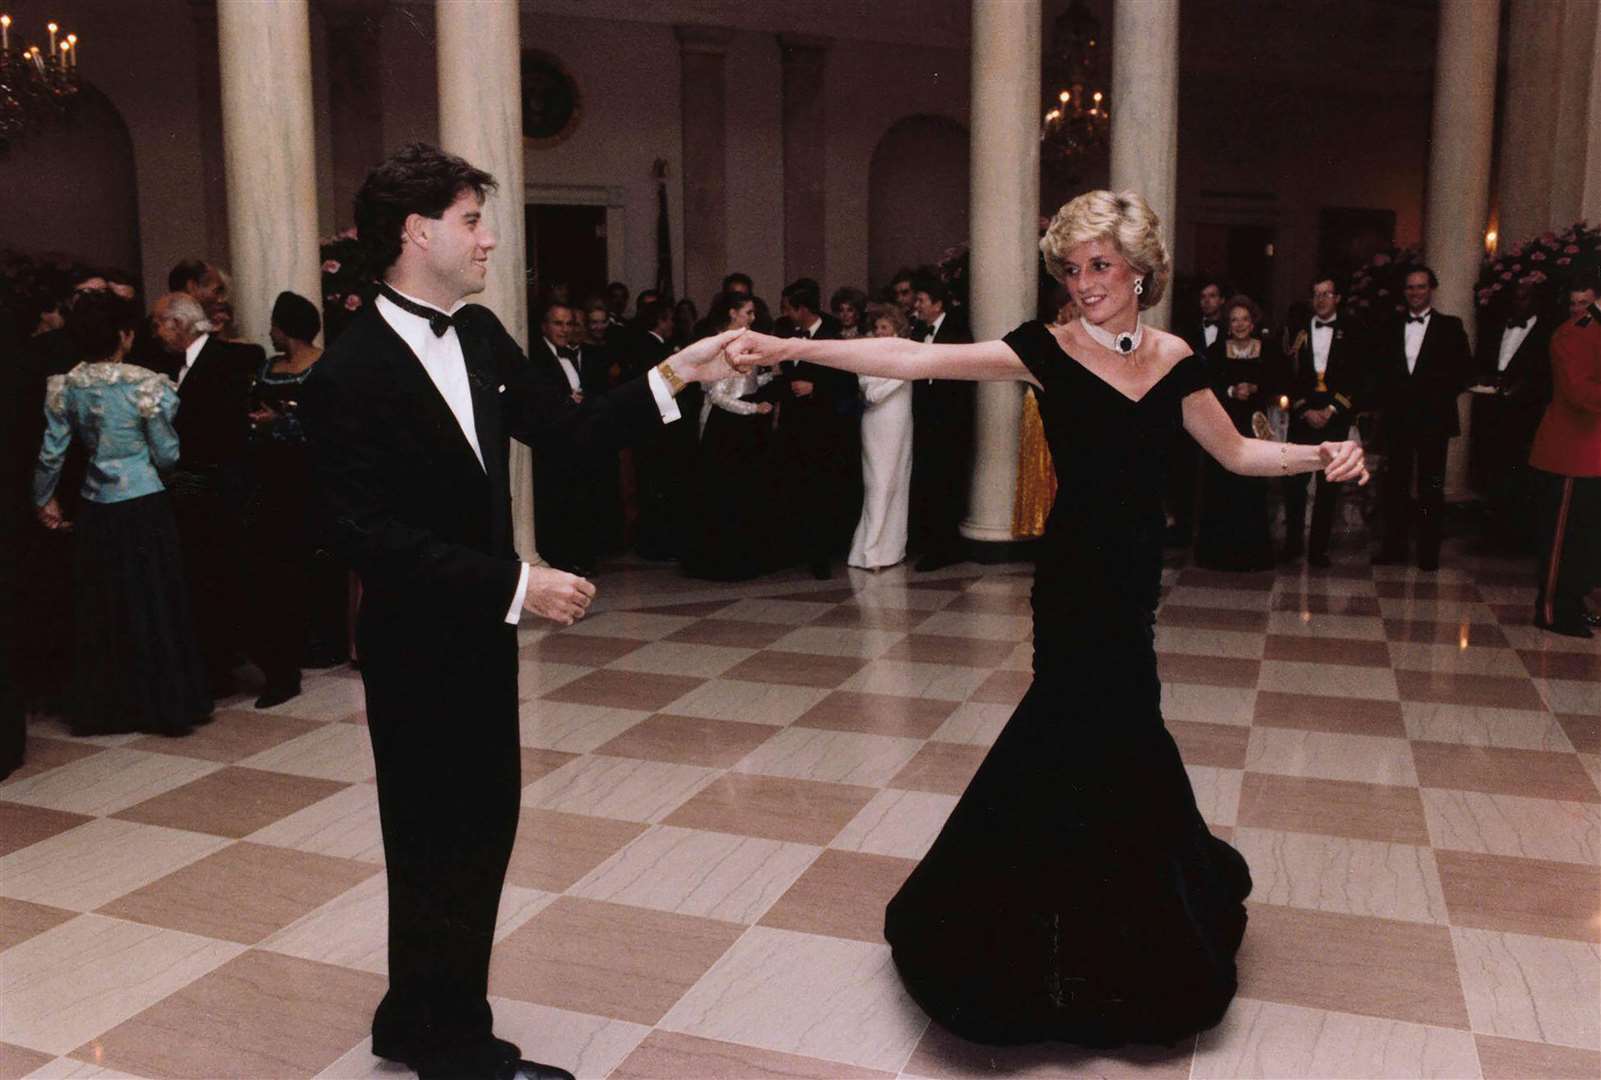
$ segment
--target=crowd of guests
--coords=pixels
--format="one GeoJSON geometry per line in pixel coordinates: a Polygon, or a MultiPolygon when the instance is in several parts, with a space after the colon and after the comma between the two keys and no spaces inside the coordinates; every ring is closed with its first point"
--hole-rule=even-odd
{"type": "MultiPolygon", "coordinates": [[[[1563,377],[1554,340],[1565,331],[1582,341],[1592,335],[1598,283],[1593,273],[1578,275],[1563,295],[1547,294],[1536,280],[1516,283],[1481,324],[1477,352],[1472,351],[1462,317],[1435,310],[1436,276],[1428,266],[1414,266],[1404,272],[1404,311],[1392,318],[1360,319],[1344,308],[1336,276],[1321,273],[1275,335],[1269,332],[1259,304],[1213,280],[1202,281],[1195,314],[1182,331],[1213,372],[1214,392],[1242,434],[1272,437],[1274,409],[1285,418],[1288,441],[1307,444],[1342,439],[1357,429],[1381,469],[1379,542],[1374,565],[1414,564],[1426,572],[1440,567],[1448,443],[1461,433],[1457,403],[1463,390],[1472,390],[1470,478],[1486,509],[1486,542],[1494,551],[1542,557],[1541,596],[1564,594],[1535,620],[1548,628],[1587,637],[1592,624],[1581,596],[1596,584],[1596,524],[1577,534],[1574,513],[1562,511],[1564,480],[1593,480],[1601,471],[1601,447],[1594,444],[1595,385],[1601,378],[1590,366],[1563,377]],[[1565,591],[1557,586],[1562,564],[1572,576],[1565,591]]],[[[1285,532],[1276,546],[1269,511],[1269,480],[1235,476],[1180,445],[1169,493],[1170,537],[1177,544],[1194,543],[1197,564],[1218,570],[1253,571],[1304,558],[1312,567],[1326,567],[1341,487],[1316,476],[1307,523],[1307,479],[1282,480],[1285,532]]],[[[1569,490],[1567,504],[1582,506],[1588,486],[1580,483],[1578,503],[1569,490]]]]}

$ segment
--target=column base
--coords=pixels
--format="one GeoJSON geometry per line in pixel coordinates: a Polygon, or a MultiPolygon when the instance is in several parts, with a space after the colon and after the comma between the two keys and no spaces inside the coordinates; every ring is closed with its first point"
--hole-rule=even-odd
{"type": "Polygon", "coordinates": [[[1039,549],[1039,539],[980,540],[964,536],[961,549],[964,560],[984,565],[993,565],[1011,562],[1034,562],[1039,549]]]}

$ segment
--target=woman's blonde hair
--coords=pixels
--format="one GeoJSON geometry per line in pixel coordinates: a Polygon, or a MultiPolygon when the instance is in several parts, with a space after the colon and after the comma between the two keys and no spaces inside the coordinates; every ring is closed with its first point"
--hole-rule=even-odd
{"type": "Polygon", "coordinates": [[[878,319],[888,320],[894,328],[896,336],[904,336],[908,327],[906,317],[898,303],[868,303],[862,317],[861,329],[865,336],[872,336],[878,319]]]}
{"type": "Polygon", "coordinates": [[[1119,193],[1103,190],[1093,190],[1080,195],[1063,205],[1052,220],[1040,242],[1047,269],[1056,280],[1066,282],[1066,253],[1080,244],[1100,239],[1108,240],[1143,280],[1143,292],[1137,297],[1141,310],[1156,306],[1165,293],[1171,270],[1169,258],[1160,234],[1160,220],[1143,196],[1132,190],[1119,193]]]}

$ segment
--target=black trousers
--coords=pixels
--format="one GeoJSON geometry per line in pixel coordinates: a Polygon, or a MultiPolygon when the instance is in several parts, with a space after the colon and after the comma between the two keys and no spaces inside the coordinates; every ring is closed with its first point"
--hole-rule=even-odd
{"type": "MultiPolygon", "coordinates": [[[[1307,547],[1312,555],[1327,555],[1341,485],[1329,483],[1322,473],[1288,476],[1281,482],[1286,514],[1286,551],[1297,555],[1302,548],[1308,480],[1314,483],[1313,510],[1307,547]]],[[[1345,440],[1349,433],[1349,424],[1335,418],[1321,430],[1299,422],[1293,423],[1289,431],[1289,442],[1300,445],[1317,445],[1323,442],[1345,440]]]]}
{"type": "Polygon", "coordinates": [[[379,1056],[446,1074],[490,1072],[490,1063],[505,1057],[492,1040],[492,1015],[487,999],[488,971],[499,900],[519,820],[520,772],[515,629],[455,630],[439,625],[373,634],[369,612],[363,612],[359,637],[389,888],[389,989],[373,1017],[373,1052],[379,1056]]]}
{"type": "Polygon", "coordinates": [[[1382,490],[1383,512],[1385,517],[1383,552],[1392,557],[1404,557],[1416,531],[1416,553],[1419,564],[1437,564],[1441,545],[1444,485],[1448,438],[1440,433],[1401,431],[1388,432],[1382,490]],[[1416,476],[1418,493],[1415,508],[1411,495],[1414,474],[1416,476]]]}
{"type": "Polygon", "coordinates": [[[174,475],[169,488],[182,551],[186,582],[191,599],[196,637],[213,684],[228,679],[240,647],[240,567],[242,552],[241,501],[236,483],[214,470],[203,473],[183,472],[174,475]]]}
{"type": "Polygon", "coordinates": [[[916,553],[955,558],[965,546],[958,527],[967,511],[974,449],[975,398],[972,383],[919,379],[913,384],[913,459],[909,505],[909,548],[916,553]]]}
{"type": "Polygon", "coordinates": [[[1539,548],[1541,558],[1535,620],[1548,625],[1555,623],[1571,626],[1579,623],[1585,611],[1584,596],[1601,581],[1601,477],[1568,477],[1535,470],[1540,485],[1539,548]]]}

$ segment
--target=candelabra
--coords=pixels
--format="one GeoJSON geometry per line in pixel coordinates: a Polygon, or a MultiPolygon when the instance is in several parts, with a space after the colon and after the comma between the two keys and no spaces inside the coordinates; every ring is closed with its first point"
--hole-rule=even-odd
{"type": "Polygon", "coordinates": [[[8,150],[12,143],[50,122],[64,118],[71,110],[81,87],[78,72],[79,39],[75,33],[60,36],[60,28],[56,22],[47,23],[48,51],[32,44],[18,48],[12,46],[12,21],[9,15],[0,15],[0,151],[8,150]]]}
{"type": "Polygon", "coordinates": [[[1051,47],[1044,59],[1045,86],[1051,88],[1041,128],[1042,158],[1050,165],[1063,168],[1085,153],[1108,145],[1110,129],[1110,113],[1106,93],[1099,89],[1101,26],[1082,0],[1074,0],[1053,26],[1051,47]]]}

